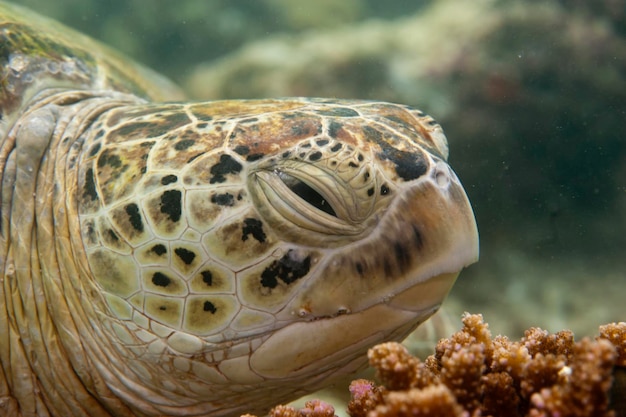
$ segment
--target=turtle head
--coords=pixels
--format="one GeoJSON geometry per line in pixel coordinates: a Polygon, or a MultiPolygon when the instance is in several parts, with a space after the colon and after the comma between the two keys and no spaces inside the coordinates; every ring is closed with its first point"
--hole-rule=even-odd
{"type": "Polygon", "coordinates": [[[252,354],[251,365],[261,375],[278,378],[336,366],[341,357],[346,367],[356,366],[349,361],[374,343],[391,339],[400,339],[435,312],[446,296],[460,271],[478,259],[478,233],[470,204],[461,184],[447,162],[447,141],[440,126],[427,115],[403,106],[375,103],[362,104],[328,109],[322,133],[302,141],[257,165],[249,174],[249,188],[257,210],[269,227],[289,247],[266,274],[264,293],[280,293],[293,284],[299,287],[276,315],[282,326],[252,354]]]}
{"type": "Polygon", "coordinates": [[[438,309],[462,268],[478,260],[478,236],[474,217],[464,190],[447,162],[447,143],[441,128],[430,117],[404,106],[362,101],[290,99],[128,106],[109,111],[88,128],[77,177],[81,236],[94,289],[95,298],[84,300],[88,308],[98,308],[114,346],[130,359],[136,375],[144,375],[144,367],[160,377],[140,380],[142,389],[148,386],[186,397],[193,396],[209,410],[211,398],[246,390],[248,410],[310,391],[365,364],[366,348],[381,341],[401,339],[438,309]]]}

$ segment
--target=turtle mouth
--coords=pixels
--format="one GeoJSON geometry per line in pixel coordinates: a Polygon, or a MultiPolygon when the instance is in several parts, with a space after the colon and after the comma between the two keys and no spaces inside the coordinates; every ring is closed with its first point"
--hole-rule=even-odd
{"type": "Polygon", "coordinates": [[[323,372],[326,368],[330,372],[335,372],[338,367],[355,367],[345,371],[354,371],[363,364],[365,351],[374,344],[391,340],[401,340],[438,310],[441,303],[458,274],[452,273],[440,275],[410,288],[392,297],[385,303],[376,304],[355,313],[344,313],[316,318],[308,321],[293,322],[278,330],[260,345],[251,356],[250,363],[256,373],[266,378],[284,378],[323,372]]]}
{"type": "MultiPolygon", "coordinates": [[[[408,312],[419,313],[435,308],[435,311],[446,297],[450,289],[454,284],[460,272],[444,273],[435,276],[404,289],[394,294],[390,293],[385,295],[380,298],[378,304],[384,304],[394,309],[403,310],[408,312]]],[[[301,308],[297,315],[304,318],[308,322],[323,320],[333,319],[340,316],[360,313],[372,307],[371,305],[359,310],[353,311],[347,307],[339,307],[333,314],[317,315],[312,314],[305,308],[301,308]]]]}

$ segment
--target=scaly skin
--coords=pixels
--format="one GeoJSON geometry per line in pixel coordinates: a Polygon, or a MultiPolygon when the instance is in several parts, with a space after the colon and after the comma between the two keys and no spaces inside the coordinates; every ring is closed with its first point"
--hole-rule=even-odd
{"type": "Polygon", "coordinates": [[[176,90],[164,80],[67,29],[16,8],[0,5],[0,44],[4,45],[0,100],[2,141],[0,147],[1,196],[0,267],[4,272],[0,295],[0,415],[31,416],[225,416],[266,411],[270,406],[312,391],[364,365],[366,348],[381,341],[401,339],[438,309],[461,269],[478,258],[478,238],[473,214],[463,188],[447,163],[447,142],[439,125],[420,111],[396,104],[344,100],[300,99],[157,104],[150,101],[175,96],[176,90]]]}

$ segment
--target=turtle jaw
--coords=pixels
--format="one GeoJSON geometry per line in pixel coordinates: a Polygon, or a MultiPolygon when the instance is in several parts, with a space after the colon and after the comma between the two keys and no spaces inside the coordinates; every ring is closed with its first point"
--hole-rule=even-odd
{"type": "Polygon", "coordinates": [[[305,322],[294,322],[275,332],[251,355],[250,364],[254,372],[267,379],[298,378],[310,378],[310,381],[323,380],[324,384],[328,384],[328,378],[344,375],[362,368],[366,362],[365,354],[368,348],[378,343],[391,340],[401,340],[438,310],[441,302],[456,279],[458,273],[444,273],[407,289],[391,298],[385,303],[377,304],[356,313],[342,315],[305,322]]]}

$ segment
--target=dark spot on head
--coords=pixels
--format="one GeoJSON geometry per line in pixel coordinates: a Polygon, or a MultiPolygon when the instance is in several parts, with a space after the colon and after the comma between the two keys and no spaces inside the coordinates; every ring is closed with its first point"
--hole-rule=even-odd
{"type": "Polygon", "coordinates": [[[159,309],[161,311],[166,311],[167,309],[167,307],[165,306],[160,306],[159,309]]]}
{"type": "Polygon", "coordinates": [[[416,225],[412,225],[413,235],[413,240],[414,244],[417,249],[422,248],[423,244],[423,240],[422,235],[420,231],[416,225]]]}
{"type": "Polygon", "coordinates": [[[86,233],[90,241],[97,241],[96,232],[94,228],[94,226],[91,222],[87,224],[87,231],[86,233]]]}
{"type": "Polygon", "coordinates": [[[171,282],[171,279],[166,275],[160,272],[155,272],[152,278],[152,283],[157,286],[163,287],[167,287],[171,282]]]}
{"type": "Polygon", "coordinates": [[[364,160],[364,156],[363,155],[359,153],[357,157],[358,161],[362,162],[364,160]]]}
{"type": "Polygon", "coordinates": [[[176,175],[171,174],[163,177],[162,176],[161,183],[163,185],[167,185],[176,182],[178,179],[176,175]]]}
{"type": "Polygon", "coordinates": [[[244,145],[239,145],[234,148],[234,152],[238,154],[243,156],[249,154],[250,150],[250,149],[248,146],[244,145]]]}
{"type": "Polygon", "coordinates": [[[222,194],[216,194],[211,197],[211,202],[218,205],[223,206],[233,206],[234,204],[234,197],[232,194],[228,193],[224,193],[222,194]]]}
{"type": "Polygon", "coordinates": [[[404,272],[411,263],[411,258],[409,252],[400,242],[394,242],[394,248],[395,258],[401,272],[404,272]]]}
{"type": "Polygon", "coordinates": [[[312,145],[311,144],[307,142],[307,143],[302,144],[301,147],[306,149],[311,148],[312,145]]]}
{"type": "Polygon", "coordinates": [[[197,124],[197,128],[202,129],[208,126],[208,123],[202,122],[197,124]]]}
{"type": "Polygon", "coordinates": [[[125,211],[129,217],[129,221],[132,226],[135,230],[139,232],[143,232],[144,228],[139,208],[136,203],[131,203],[125,206],[125,211]]]}
{"type": "Polygon", "coordinates": [[[103,136],[105,132],[104,129],[100,128],[97,132],[94,137],[94,140],[98,140],[99,139],[103,136]]]}
{"type": "Polygon", "coordinates": [[[180,151],[182,151],[190,147],[195,144],[195,140],[190,139],[187,139],[179,141],[174,145],[175,150],[180,151]]]}
{"type": "Polygon", "coordinates": [[[387,185],[386,184],[382,184],[384,185],[381,185],[380,192],[381,195],[387,195],[389,192],[390,191],[387,185]]]}
{"type": "Polygon", "coordinates": [[[304,158],[305,154],[306,156],[305,152],[302,152],[298,155],[300,158],[304,158]]]}
{"type": "Polygon", "coordinates": [[[85,174],[85,185],[83,193],[83,196],[85,199],[88,198],[92,201],[95,201],[98,197],[98,195],[95,183],[93,169],[89,168],[85,174]]]}
{"type": "Polygon", "coordinates": [[[338,132],[343,128],[343,124],[340,123],[336,121],[331,121],[328,128],[329,132],[329,136],[333,137],[337,137],[338,132]]]}
{"type": "Polygon", "coordinates": [[[364,269],[363,271],[363,265],[359,262],[358,261],[355,265],[356,270],[359,275],[362,276],[363,276],[364,269]]]}
{"type": "Polygon", "coordinates": [[[181,200],[182,193],[178,190],[169,190],[164,192],[161,196],[160,209],[161,213],[167,214],[172,222],[176,222],[180,220],[181,214],[182,213],[181,200]]]}
{"type": "Polygon", "coordinates": [[[206,152],[201,152],[191,157],[187,160],[187,163],[190,163],[196,159],[204,154],[206,152]]]}
{"type": "Polygon", "coordinates": [[[89,157],[94,156],[98,153],[101,148],[101,144],[99,143],[98,143],[94,145],[89,152],[89,157]]]}
{"type": "Polygon", "coordinates": [[[329,149],[333,152],[336,152],[340,150],[341,149],[343,145],[340,143],[338,143],[334,145],[329,149]]]}
{"type": "Polygon", "coordinates": [[[374,192],[374,188],[372,187],[371,189],[370,187],[367,191],[367,195],[371,197],[372,195],[373,197],[374,192]]]}
{"type": "Polygon", "coordinates": [[[401,118],[395,115],[384,115],[385,119],[392,121],[405,127],[407,126],[407,123],[401,118]]]}
{"type": "Polygon", "coordinates": [[[212,285],[212,281],[213,279],[211,271],[206,270],[201,272],[202,277],[202,281],[208,286],[210,286],[212,285]]]}
{"type": "Polygon", "coordinates": [[[213,120],[213,116],[206,114],[204,114],[200,112],[192,111],[192,113],[195,117],[197,119],[201,121],[208,122],[212,120],[213,120]]]}
{"type": "Polygon", "coordinates": [[[317,140],[316,143],[319,146],[324,146],[328,144],[329,142],[329,140],[327,139],[319,139],[321,140],[317,140]]]}
{"type": "Polygon", "coordinates": [[[150,250],[157,255],[160,256],[166,253],[167,251],[166,247],[162,244],[155,244],[150,250]]]}
{"type": "Polygon", "coordinates": [[[353,168],[355,168],[359,167],[359,165],[351,161],[350,161],[348,165],[353,168]]]}
{"type": "Polygon", "coordinates": [[[313,161],[317,161],[322,158],[322,153],[318,151],[316,152],[315,152],[310,155],[309,156],[309,160],[313,161]]]}
{"type": "Polygon", "coordinates": [[[98,168],[104,168],[105,166],[109,166],[112,168],[117,168],[121,167],[122,163],[119,155],[112,154],[110,150],[104,150],[98,158],[98,168]]]}
{"type": "Polygon", "coordinates": [[[109,236],[112,241],[119,241],[119,237],[117,235],[112,229],[108,229],[108,232],[109,236]]]}
{"type": "Polygon", "coordinates": [[[263,243],[266,239],[266,235],[263,230],[263,224],[260,220],[253,218],[245,218],[244,221],[244,225],[242,229],[242,240],[245,241],[248,239],[248,235],[252,235],[258,242],[263,243]]]}
{"type": "Polygon", "coordinates": [[[268,288],[275,288],[278,284],[278,280],[280,280],[287,285],[294,282],[303,277],[310,271],[310,255],[303,259],[297,259],[293,250],[289,250],[282,258],[273,262],[261,273],[261,286],[268,288]]]}
{"type": "Polygon", "coordinates": [[[428,163],[423,154],[417,147],[412,153],[394,148],[383,136],[381,132],[369,126],[364,126],[363,130],[366,135],[367,140],[377,144],[381,150],[377,155],[382,159],[391,161],[395,166],[395,170],[399,177],[406,181],[414,180],[425,174],[428,169],[428,163]]]}
{"type": "Polygon", "coordinates": [[[319,110],[318,109],[317,113],[323,116],[340,117],[355,117],[359,115],[356,111],[349,108],[343,107],[338,107],[334,108],[319,110]]]}
{"type": "Polygon", "coordinates": [[[284,158],[286,158],[290,156],[290,152],[288,151],[287,151],[283,153],[282,156],[284,158]]]}
{"type": "Polygon", "coordinates": [[[214,304],[209,301],[205,301],[203,305],[203,309],[205,312],[209,312],[213,314],[215,314],[217,310],[217,309],[214,304]]]}
{"type": "Polygon", "coordinates": [[[256,153],[254,154],[249,155],[246,157],[246,161],[250,162],[258,160],[264,157],[264,154],[260,153],[256,153]]]}
{"type": "Polygon", "coordinates": [[[367,182],[369,180],[370,176],[370,175],[369,171],[365,171],[364,175],[363,173],[364,182],[367,182]]]}
{"type": "Polygon", "coordinates": [[[195,253],[184,248],[177,248],[173,250],[179,258],[187,265],[190,265],[193,261],[195,259],[196,255],[195,253]]]}
{"type": "Polygon", "coordinates": [[[212,176],[210,180],[211,184],[217,183],[221,183],[226,181],[226,175],[231,174],[238,174],[242,169],[242,165],[234,159],[228,154],[222,154],[220,157],[220,161],[211,167],[210,172],[212,176]]]}
{"type": "Polygon", "coordinates": [[[427,123],[429,126],[433,126],[438,125],[438,122],[436,120],[432,119],[427,122],[427,123]]]}

